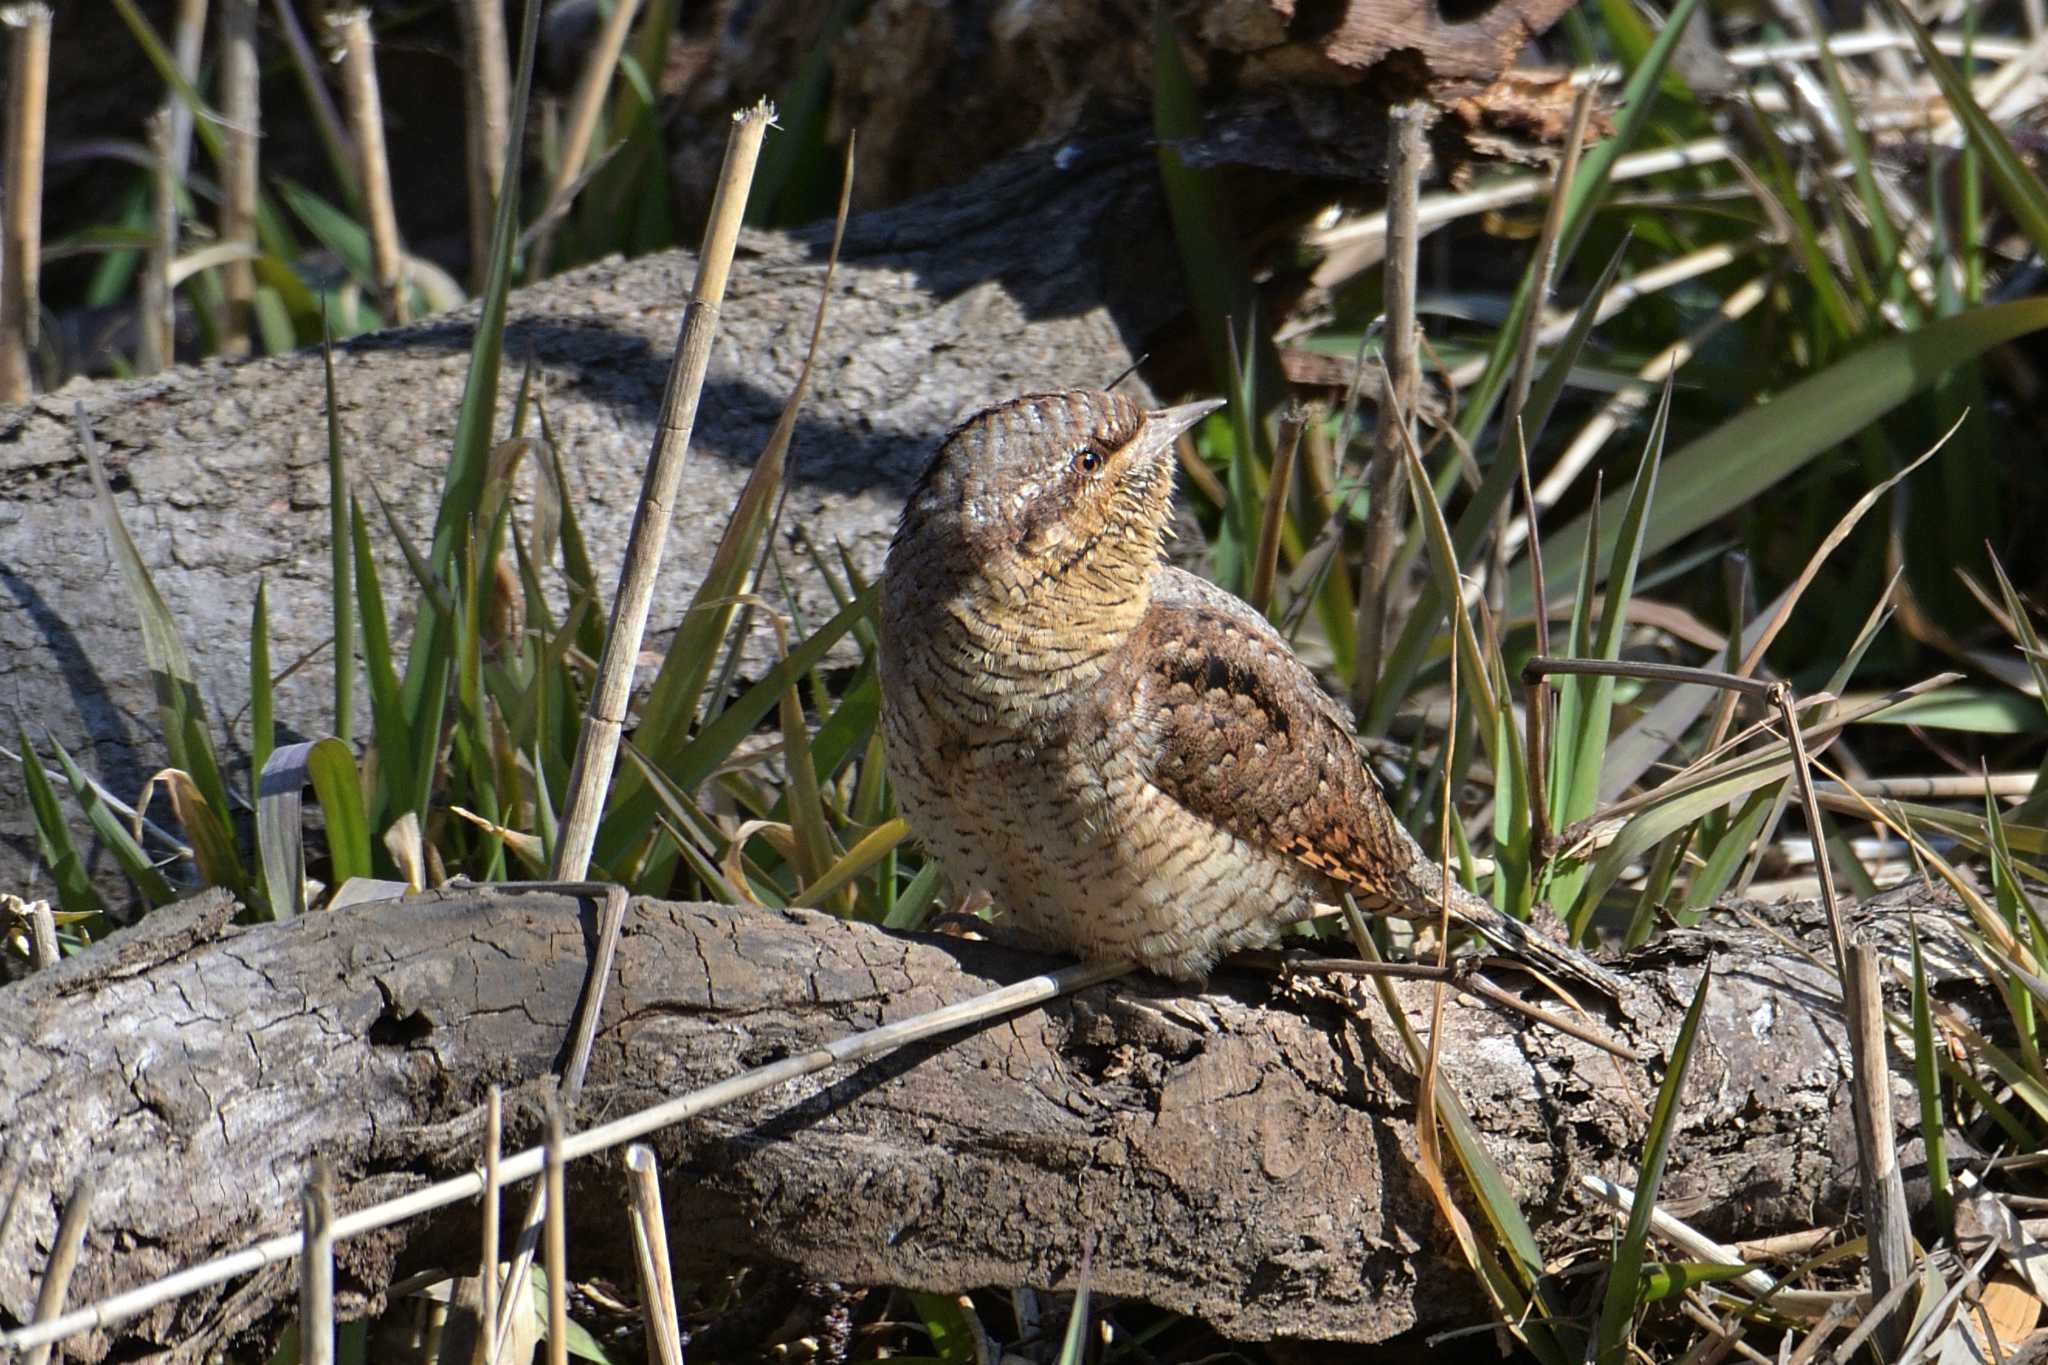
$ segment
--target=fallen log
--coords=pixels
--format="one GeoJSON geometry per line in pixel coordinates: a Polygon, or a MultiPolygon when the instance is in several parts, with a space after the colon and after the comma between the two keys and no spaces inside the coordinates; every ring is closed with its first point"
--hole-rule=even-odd
{"type": "MultiPolygon", "coordinates": [[[[815,1279],[953,1291],[992,1285],[1071,1286],[1090,1243],[1093,1289],[1198,1315],[1231,1337],[1370,1341],[1487,1315],[1413,1165],[1415,1069],[1373,986],[1292,983],[1226,971],[1199,994],[1131,977],[977,1031],[787,1085],[658,1135],[676,1258],[687,1269],[777,1262],[815,1279]]],[[[269,926],[233,927],[217,894],[172,907],[51,970],[0,990],[0,1133],[24,1183],[11,1230],[0,1243],[0,1317],[26,1318],[66,1193],[89,1172],[99,1191],[70,1302],[75,1305],[296,1227],[301,1184],[316,1152],[333,1162],[342,1212],[464,1172],[477,1162],[486,1087],[506,1087],[511,1140],[531,1141],[594,955],[598,890],[466,887],[269,926]]],[[[1843,1221],[1857,1186],[1840,1008],[1816,914],[1772,914],[1776,924],[1675,932],[1620,964],[1630,987],[1597,1023],[1616,1039],[1660,1058],[1709,963],[1715,976],[1661,1201],[1726,1240],[1843,1221]]],[[[628,910],[576,1127],[587,1126],[887,1020],[900,1019],[1044,969],[1047,960],[978,941],[897,935],[821,915],[634,900],[628,910]]],[[[1444,1071],[1549,1252],[1604,1244],[1614,1224],[1575,1193],[1587,1171],[1631,1184],[1661,1063],[1629,1063],[1498,1009],[1454,998],[1445,1017],[1444,1071]]],[[[85,1343],[91,1358],[168,1348],[197,1359],[290,1302],[289,1263],[99,1331],[85,1343]]],[[[477,1211],[465,1203],[342,1246],[343,1311],[373,1311],[397,1275],[476,1263],[477,1211]]],[[[624,1267],[630,1257],[617,1165],[597,1158],[570,1167],[571,1266],[580,1274],[624,1267]]],[[[1909,908],[1933,945],[1953,905],[1921,894],[1866,906],[1861,932],[1900,933],[1909,908]]],[[[1403,982],[1394,991],[1410,1019],[1426,1021],[1430,986],[1403,982]]],[[[1945,1002],[1965,1018],[1997,1006],[1965,988],[1945,1002]]],[[[1896,1114],[1915,1115],[1906,1074],[1895,1070],[1896,1114]]],[[[1908,1177],[1920,1158],[1900,1132],[1908,1177]]]]}

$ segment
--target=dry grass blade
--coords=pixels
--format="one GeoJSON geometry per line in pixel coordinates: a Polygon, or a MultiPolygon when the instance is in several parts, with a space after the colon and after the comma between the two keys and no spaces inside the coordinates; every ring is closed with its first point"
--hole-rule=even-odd
{"type": "MultiPolygon", "coordinates": [[[[89,1225],[91,1209],[96,1191],[96,1181],[89,1172],[78,1179],[65,1203],[37,1298],[34,1321],[47,1324],[61,1312],[89,1225]]],[[[52,1353],[50,1343],[44,1343],[29,1350],[23,1357],[23,1365],[48,1365],[52,1353]]]]}
{"type": "Polygon", "coordinates": [[[606,648],[585,721],[569,783],[557,850],[556,875],[564,880],[579,880],[587,871],[627,709],[631,685],[711,352],[749,185],[764,135],[774,116],[765,101],[736,115],[714,200],[693,293],[680,328],[676,359],[664,394],[655,443],[632,526],[606,648]]]}
{"type": "Polygon", "coordinates": [[[31,364],[39,345],[41,235],[44,139],[52,16],[48,5],[27,2],[0,11],[0,20],[14,30],[10,41],[5,136],[4,251],[0,267],[0,403],[25,403],[32,391],[31,364]]]}

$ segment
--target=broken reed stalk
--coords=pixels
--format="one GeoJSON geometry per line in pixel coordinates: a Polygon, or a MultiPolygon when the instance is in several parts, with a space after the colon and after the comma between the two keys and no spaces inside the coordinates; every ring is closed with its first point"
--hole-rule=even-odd
{"type": "Polygon", "coordinates": [[[555,228],[565,201],[573,193],[587,159],[598,118],[627,37],[640,8],[640,0],[616,0],[588,54],[571,97],[558,163],[542,217],[551,223],[536,242],[528,279],[538,279],[546,275],[555,228]]]}
{"type": "MultiPolygon", "coordinates": [[[[610,885],[604,888],[605,901],[600,917],[597,949],[573,1034],[567,1064],[559,1079],[555,1101],[572,1108],[580,1098],[629,898],[624,886],[610,885]]],[[[525,1302],[536,1242],[560,1201],[551,1201],[549,1184],[537,1183],[531,1195],[495,1323],[494,1353],[483,1357],[486,1365],[498,1365],[497,1348],[515,1339],[520,1308],[525,1302]]]]}
{"type": "Polygon", "coordinates": [[[1356,609],[1356,643],[1350,700],[1362,715],[1377,685],[1392,606],[1388,584],[1402,527],[1404,444],[1395,427],[1412,425],[1421,376],[1416,343],[1416,298],[1419,240],[1416,212],[1423,156],[1423,135],[1431,106],[1421,101],[1397,105],[1389,111],[1388,200],[1383,292],[1385,319],[1381,397],[1368,478],[1368,506],[1356,609]]]}
{"type": "MultiPolygon", "coordinates": [[[[838,1039],[567,1136],[562,1145],[563,1161],[581,1160],[788,1082],[836,1066],[862,1063],[923,1040],[1004,1017],[1130,973],[1131,963],[1082,963],[1025,979],[954,1004],[838,1039]]],[[[179,1297],[277,1264],[303,1252],[304,1238],[295,1230],[101,1300],[51,1320],[0,1332],[0,1352],[24,1350],[125,1321],[179,1297]]],[[[337,1243],[476,1197],[484,1190],[484,1173],[475,1170],[336,1217],[331,1230],[337,1243]]],[[[499,1178],[508,1183],[543,1174],[546,1151],[534,1146],[499,1162],[499,1178]]]]}
{"type": "MultiPolygon", "coordinates": [[[[43,1281],[38,1293],[35,1315],[36,1323],[47,1323],[57,1318],[61,1312],[89,1225],[91,1208],[96,1191],[96,1179],[88,1172],[79,1178],[64,1206],[43,1281]]],[[[52,1356],[52,1343],[46,1342],[29,1350],[23,1358],[23,1365],[46,1365],[52,1356]]]]}
{"type": "Polygon", "coordinates": [[[1247,600],[1255,611],[1265,615],[1271,603],[1285,511],[1293,481],[1297,458],[1308,421],[1308,409],[1297,403],[1289,402],[1280,415],[1275,457],[1269,473],[1256,556],[1247,600]]]}
{"type": "Polygon", "coordinates": [[[278,31],[283,36],[300,91],[313,117],[329,166],[339,182],[345,199],[353,210],[361,211],[361,192],[356,167],[356,151],[322,73],[322,64],[297,17],[293,0],[272,0],[272,12],[278,31]]]}
{"type": "Polygon", "coordinates": [[[14,31],[10,45],[5,137],[4,258],[0,258],[0,403],[26,403],[33,388],[31,365],[39,345],[39,284],[41,203],[52,11],[43,3],[10,5],[0,16],[14,31]]]}
{"type": "Polygon", "coordinates": [[[630,534],[607,641],[568,784],[554,870],[557,880],[580,880],[587,872],[627,710],[633,678],[706,373],[749,187],[765,133],[775,114],[766,100],[736,114],[714,199],[691,299],[685,309],[652,450],[630,534]]]}
{"type": "Polygon", "coordinates": [[[349,120],[358,152],[358,173],[372,251],[376,288],[388,323],[402,324],[410,320],[404,257],[395,214],[369,10],[359,8],[336,14],[329,21],[341,48],[343,83],[349,120]]]}
{"type": "MultiPolygon", "coordinates": [[[[177,70],[188,87],[196,87],[199,77],[208,5],[206,0],[177,0],[173,26],[173,59],[177,70]]],[[[173,91],[166,99],[165,106],[171,117],[171,142],[176,178],[182,182],[188,174],[193,133],[193,109],[173,91]]]]}
{"type": "Polygon", "coordinates": [[[52,908],[47,900],[40,899],[27,903],[26,908],[30,934],[32,963],[37,970],[57,966],[61,958],[61,951],[52,908]]]}
{"type": "Polygon", "coordinates": [[[501,1213],[503,1110],[501,1088],[495,1083],[488,1089],[483,1155],[483,1182],[480,1243],[479,1309],[480,1359],[489,1363],[497,1358],[496,1318],[499,1298],[499,1246],[501,1213]]]}
{"type": "Polygon", "coordinates": [[[672,1270],[668,1249],[666,1223],[660,1186],[658,1160],[652,1148],[636,1142],[628,1146],[623,1157],[630,1188],[628,1211],[642,1286],[642,1304],[653,1355],[660,1365],[685,1365],[672,1270]]]}
{"type": "Polygon", "coordinates": [[[468,189],[471,288],[481,294],[488,278],[491,238],[507,153],[510,68],[501,0],[462,0],[458,6],[464,47],[465,141],[468,189]]]}
{"type": "Polygon", "coordinates": [[[301,1194],[305,1249],[301,1258],[301,1299],[300,1358],[304,1365],[335,1365],[333,1193],[331,1168],[325,1156],[315,1156],[311,1174],[301,1194]]]}
{"type": "Polygon", "coordinates": [[[220,241],[245,247],[250,256],[226,262],[221,274],[226,306],[220,334],[219,353],[230,357],[249,354],[255,283],[252,257],[256,249],[256,217],[259,188],[260,76],[256,47],[256,0],[223,0],[221,12],[221,53],[219,71],[224,132],[225,165],[221,168],[220,241]]]}
{"type": "Polygon", "coordinates": [[[544,1185],[547,1196],[545,1231],[545,1266],[548,1283],[548,1352],[550,1365],[568,1365],[568,1341],[564,1143],[565,1131],[562,1096],[559,1090],[549,1097],[546,1116],[545,1166],[544,1185]]]}
{"type": "Polygon", "coordinates": [[[143,266],[139,292],[139,336],[138,371],[145,375],[158,373],[173,363],[175,340],[174,295],[169,277],[176,257],[178,220],[173,122],[169,105],[150,116],[148,123],[148,143],[152,161],[152,206],[150,244],[143,266]]]}

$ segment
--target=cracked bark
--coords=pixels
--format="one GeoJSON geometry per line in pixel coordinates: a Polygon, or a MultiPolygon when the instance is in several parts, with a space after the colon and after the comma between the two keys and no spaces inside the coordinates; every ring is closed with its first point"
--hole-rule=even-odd
{"type": "MultiPolygon", "coordinates": [[[[989,1285],[1071,1286],[1084,1241],[1094,1239],[1093,1289],[1200,1315],[1231,1336],[1375,1340],[1486,1314],[1412,1167],[1413,1072],[1374,991],[1222,974],[1201,994],[1128,979],[976,1032],[794,1083],[658,1136],[678,1264],[690,1270],[764,1260],[821,1280],[954,1290],[989,1285]]],[[[564,1053],[591,954],[600,900],[551,890],[465,888],[273,926],[230,928],[223,901],[198,897],[0,994],[0,1130],[27,1171],[22,1208],[0,1254],[0,1317],[25,1316],[65,1191],[88,1168],[102,1191],[72,1298],[79,1303],[295,1226],[298,1188],[315,1151],[333,1159],[342,1211],[466,1170],[476,1161],[485,1087],[506,1086],[511,1140],[533,1138],[539,1097],[564,1053]]],[[[995,945],[899,936],[813,914],[635,900],[628,912],[578,1122],[593,1123],[856,1030],[967,997],[1047,964],[995,945]]],[[[1716,978],[1663,1201],[1724,1239],[1788,1230],[1848,1216],[1856,1181],[1842,1035],[1827,972],[1762,930],[1736,925],[1670,936],[1622,964],[1632,986],[1603,1027],[1661,1053],[1710,958],[1716,978]]],[[[1630,1181],[1658,1076],[1501,1012],[1457,999],[1447,1013],[1446,1073],[1551,1252],[1602,1244],[1612,1223],[1577,1200],[1573,1180],[1589,1169],[1630,1181]]],[[[127,1323],[87,1343],[92,1356],[179,1347],[192,1358],[290,1304],[290,1266],[127,1323]]],[[[476,1210],[460,1206],[342,1247],[343,1304],[361,1312],[398,1273],[474,1263],[476,1210]]],[[[603,1159],[571,1167],[572,1260],[579,1274],[621,1269],[629,1254],[618,1171],[603,1159]]],[[[1895,943],[1912,909],[1939,965],[1951,904],[1896,896],[1860,914],[1861,931],[1895,943]]],[[[1771,912],[1782,928],[1825,957],[1817,914],[1771,912]]],[[[1943,1001],[1967,1017],[1993,1009],[1958,976],[1943,1001]]],[[[1397,988],[1409,1017],[1426,1020],[1427,986],[1397,988]]],[[[1900,1115],[1916,1112],[1895,1059],[1900,1115]]]]}

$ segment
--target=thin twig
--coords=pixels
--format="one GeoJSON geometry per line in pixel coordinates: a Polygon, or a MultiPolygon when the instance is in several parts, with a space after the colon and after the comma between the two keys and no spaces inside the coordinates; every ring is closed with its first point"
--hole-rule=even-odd
{"type": "Polygon", "coordinates": [[[1403,521],[1403,443],[1395,428],[1404,428],[1412,441],[1420,376],[1416,339],[1416,301],[1419,239],[1416,212],[1424,151],[1423,136],[1431,105],[1412,101],[1389,110],[1387,230],[1383,293],[1386,318],[1381,397],[1368,479],[1368,507],[1355,612],[1355,646],[1351,690],[1354,707],[1362,713],[1377,685],[1393,603],[1389,581],[1403,521]]]}
{"type": "Polygon", "coordinates": [[[300,1347],[303,1365],[335,1365],[333,1194],[331,1168],[325,1156],[316,1156],[301,1198],[306,1248],[302,1257],[300,1347]]]}
{"type": "MultiPolygon", "coordinates": [[[[42,1284],[38,1293],[35,1312],[35,1324],[48,1325],[57,1319],[63,1306],[89,1225],[91,1208],[96,1192],[96,1180],[88,1173],[78,1179],[63,1209],[42,1284]]],[[[52,1341],[47,1341],[27,1350],[22,1365],[47,1365],[52,1353],[52,1341]]]]}
{"type": "Polygon", "coordinates": [[[764,101],[735,116],[690,303],[685,310],[655,440],[630,535],[607,642],[568,785],[554,871],[562,880],[576,880],[587,872],[627,710],[632,681],[699,402],[745,203],[763,137],[774,116],[773,108],[764,101]]]}
{"type": "Polygon", "coordinates": [[[369,10],[360,8],[339,13],[329,19],[342,51],[342,71],[349,118],[358,151],[358,169],[373,258],[375,281],[387,324],[398,325],[410,320],[404,257],[395,214],[369,10]]]}
{"type": "Polygon", "coordinates": [[[0,403],[24,403],[32,393],[32,363],[39,347],[39,295],[44,142],[52,15],[48,5],[27,2],[0,11],[0,19],[16,30],[10,43],[4,176],[4,258],[0,258],[0,403]]]}

